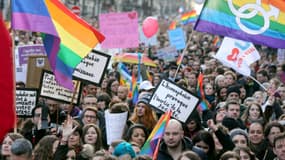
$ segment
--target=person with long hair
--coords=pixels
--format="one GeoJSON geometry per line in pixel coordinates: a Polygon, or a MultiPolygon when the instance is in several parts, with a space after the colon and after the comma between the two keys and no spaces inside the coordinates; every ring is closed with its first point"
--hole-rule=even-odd
{"type": "Polygon", "coordinates": [[[147,130],[146,129],[144,125],[140,124],[135,124],[133,125],[128,129],[127,134],[125,140],[132,144],[134,143],[137,144],[139,148],[143,148],[142,147],[146,140],[148,136],[147,130]]]}
{"type": "Polygon", "coordinates": [[[135,106],[134,112],[130,119],[130,121],[134,124],[138,123],[139,124],[143,124],[146,128],[149,134],[151,132],[155,125],[157,121],[156,113],[152,110],[148,103],[149,101],[149,97],[146,95],[142,95],[139,99],[136,105],[135,106]]]}
{"type": "Polygon", "coordinates": [[[208,158],[208,160],[216,160],[217,156],[215,145],[214,139],[212,135],[207,131],[200,131],[193,139],[193,145],[200,148],[204,151],[208,158]]]}
{"type": "Polygon", "coordinates": [[[0,156],[1,155],[0,159],[3,160],[9,160],[11,155],[11,147],[12,143],[17,139],[22,138],[24,137],[20,134],[18,133],[8,133],[4,138],[4,139],[1,145],[1,152],[0,156]]]}
{"type": "Polygon", "coordinates": [[[264,115],[260,104],[254,102],[250,104],[245,111],[241,117],[241,118],[245,124],[247,128],[249,127],[252,122],[257,122],[257,121],[264,125],[266,124],[266,120],[264,115]]]}
{"type": "Polygon", "coordinates": [[[97,125],[93,124],[86,124],[85,126],[84,124],[82,135],[82,142],[85,144],[89,144],[93,146],[94,148],[94,152],[98,151],[98,150],[102,149],[102,137],[100,129],[97,125]]]}
{"type": "Polygon", "coordinates": [[[44,137],[43,137],[39,142],[34,149],[33,159],[36,160],[52,160],[53,158],[53,156],[56,150],[57,145],[58,147],[59,139],[54,135],[48,135],[44,137]]]}
{"type": "Polygon", "coordinates": [[[202,122],[200,121],[202,121],[200,116],[197,110],[193,110],[193,111],[190,116],[185,123],[184,125],[183,123],[184,135],[185,136],[191,139],[201,130],[203,130],[202,122]]]}
{"type": "Polygon", "coordinates": [[[239,153],[240,159],[241,160],[257,160],[257,159],[250,149],[251,148],[245,147],[235,147],[233,151],[237,153],[238,155],[239,153]]]}

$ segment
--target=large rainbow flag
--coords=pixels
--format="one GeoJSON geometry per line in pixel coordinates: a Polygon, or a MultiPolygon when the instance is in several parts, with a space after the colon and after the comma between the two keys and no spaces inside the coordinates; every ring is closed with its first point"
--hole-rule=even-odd
{"type": "Polygon", "coordinates": [[[170,110],[166,112],[160,117],[160,118],[158,122],[155,126],[145,143],[142,148],[140,154],[143,155],[148,155],[152,157],[154,159],[156,159],[160,142],[161,138],[162,138],[166,127],[169,120],[170,120],[172,113],[170,110]]]}
{"type": "Polygon", "coordinates": [[[74,69],[81,61],[98,43],[102,42],[105,38],[103,35],[93,28],[79,17],[73,13],[58,0],[12,0],[12,29],[24,30],[44,33],[44,46],[53,72],[58,83],[66,88],[73,90],[72,76],[74,69]]]}
{"type": "Polygon", "coordinates": [[[285,0],[219,0],[215,1],[211,0],[207,0],[204,5],[204,6],[196,23],[194,29],[198,31],[206,32],[235,38],[275,48],[285,48],[285,0]]]}

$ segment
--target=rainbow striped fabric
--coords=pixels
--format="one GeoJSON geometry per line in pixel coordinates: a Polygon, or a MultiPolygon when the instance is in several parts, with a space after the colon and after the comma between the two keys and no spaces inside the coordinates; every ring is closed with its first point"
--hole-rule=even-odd
{"type": "Polygon", "coordinates": [[[44,33],[44,44],[48,58],[56,79],[59,84],[66,88],[73,90],[72,76],[74,69],[81,61],[98,43],[102,42],[105,38],[102,34],[97,31],[79,17],[74,14],[59,1],[57,0],[18,0],[12,0],[12,25],[13,29],[21,30],[25,30],[44,33]]]}
{"type": "Polygon", "coordinates": [[[207,0],[204,5],[204,6],[196,23],[194,29],[198,31],[206,32],[235,38],[275,48],[285,48],[285,0],[221,0],[215,1],[211,0],[207,0]]]}
{"type": "Polygon", "coordinates": [[[181,24],[186,25],[187,24],[196,22],[198,16],[197,15],[196,10],[192,10],[192,11],[185,13],[181,15],[181,24]]]}
{"type": "Polygon", "coordinates": [[[177,23],[176,19],[175,21],[174,19],[170,24],[168,30],[172,30],[176,29],[177,23]]]}
{"type": "Polygon", "coordinates": [[[156,159],[158,151],[160,140],[163,136],[165,129],[169,120],[170,120],[172,114],[173,113],[169,110],[162,115],[157,123],[146,141],[141,150],[140,155],[148,155],[152,157],[154,159],[156,159]]]}
{"type": "Polygon", "coordinates": [[[198,97],[202,98],[201,99],[201,102],[199,104],[197,108],[198,110],[203,111],[211,108],[211,106],[206,98],[203,87],[203,79],[204,77],[203,73],[200,73],[197,80],[197,93],[198,97]]]}

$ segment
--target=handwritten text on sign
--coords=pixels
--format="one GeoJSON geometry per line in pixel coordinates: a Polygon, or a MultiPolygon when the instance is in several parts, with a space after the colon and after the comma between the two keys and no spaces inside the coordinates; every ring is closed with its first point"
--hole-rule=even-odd
{"type": "MultiPolygon", "coordinates": [[[[61,101],[68,103],[70,103],[72,99],[73,93],[73,92],[57,84],[56,80],[55,82],[55,77],[53,74],[46,71],[43,73],[41,85],[40,95],[44,97],[53,99],[61,101]]],[[[78,104],[79,94],[78,94],[80,89],[79,88],[81,87],[78,87],[75,94],[73,101],[74,104],[78,104]]],[[[74,81],[73,79],[73,83],[76,83],[75,79],[74,81]]],[[[76,82],[79,83],[81,82],[76,82]]]]}
{"type": "Polygon", "coordinates": [[[171,109],[173,113],[172,116],[173,117],[183,122],[186,122],[187,118],[188,118],[199,101],[199,98],[194,96],[189,92],[183,89],[171,82],[163,79],[155,91],[149,103],[156,108],[165,112],[170,109],[171,109]]]}
{"type": "Polygon", "coordinates": [[[31,117],[32,115],[32,111],[35,106],[36,106],[37,98],[37,90],[33,90],[31,89],[27,90],[23,89],[17,89],[16,92],[16,110],[17,116],[24,117],[31,117]]]}
{"type": "Polygon", "coordinates": [[[92,51],[87,55],[75,69],[73,75],[76,78],[82,80],[88,81],[92,83],[99,84],[101,84],[102,81],[106,72],[105,70],[107,69],[111,56],[97,51],[92,51]]]}

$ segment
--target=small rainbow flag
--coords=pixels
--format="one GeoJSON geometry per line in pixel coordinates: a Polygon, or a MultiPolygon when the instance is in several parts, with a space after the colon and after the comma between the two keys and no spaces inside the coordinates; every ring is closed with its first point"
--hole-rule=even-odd
{"type": "Polygon", "coordinates": [[[177,23],[176,19],[175,21],[174,19],[170,24],[168,30],[172,30],[176,29],[177,23]]]}
{"type": "Polygon", "coordinates": [[[182,14],[180,20],[181,18],[181,24],[186,25],[187,24],[196,22],[198,16],[197,15],[196,10],[192,10],[192,11],[182,14]]]}
{"type": "Polygon", "coordinates": [[[184,56],[181,54],[179,54],[177,58],[176,64],[179,66],[182,62],[184,56]]]}
{"type": "Polygon", "coordinates": [[[160,144],[160,141],[163,136],[164,132],[169,120],[170,120],[172,114],[173,113],[169,110],[162,115],[157,123],[146,141],[141,150],[140,155],[147,155],[151,156],[154,160],[157,158],[158,149],[160,144]]]}
{"type": "Polygon", "coordinates": [[[211,106],[205,96],[204,90],[203,87],[203,77],[204,77],[203,73],[200,73],[198,77],[197,84],[197,93],[198,97],[202,98],[201,99],[201,102],[199,104],[197,109],[201,111],[207,110],[207,109],[211,108],[211,106]]]}
{"type": "Polygon", "coordinates": [[[119,62],[118,65],[118,70],[120,74],[120,85],[125,85],[129,86],[130,89],[130,83],[132,78],[126,66],[121,62],[119,62]]]}
{"type": "Polygon", "coordinates": [[[204,6],[196,23],[195,24],[194,29],[198,31],[206,32],[214,34],[217,34],[247,41],[275,48],[285,48],[285,0],[264,0],[260,1],[252,0],[221,0],[215,1],[211,0],[207,0],[204,4],[204,6]]]}
{"type": "Polygon", "coordinates": [[[219,36],[215,36],[212,42],[213,45],[217,48],[219,48],[221,44],[221,40],[220,40],[219,36]]]}
{"type": "Polygon", "coordinates": [[[81,61],[98,43],[102,42],[105,38],[103,35],[93,28],[79,17],[74,14],[58,0],[12,0],[12,29],[25,30],[44,33],[44,46],[53,72],[58,83],[66,88],[73,90],[72,76],[74,69],[81,61]]]}

